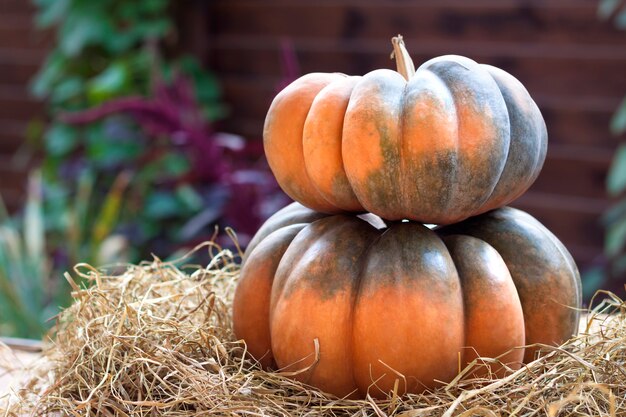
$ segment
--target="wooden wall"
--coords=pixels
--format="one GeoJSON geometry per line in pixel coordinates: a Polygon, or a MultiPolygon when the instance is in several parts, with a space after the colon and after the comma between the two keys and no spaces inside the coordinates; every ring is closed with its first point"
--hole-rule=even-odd
{"type": "Polygon", "coordinates": [[[28,168],[22,164],[16,154],[26,137],[25,133],[29,122],[37,117],[42,117],[43,105],[31,97],[28,92],[28,84],[42,63],[51,40],[42,33],[36,31],[33,24],[34,10],[30,0],[0,0],[0,194],[9,208],[14,209],[18,207],[24,195],[24,184],[27,177],[28,168]]]}
{"type": "Polygon", "coordinates": [[[542,111],[549,130],[549,151],[542,174],[530,191],[516,202],[515,206],[531,212],[563,240],[583,268],[598,260],[602,252],[603,232],[598,219],[609,204],[604,187],[605,178],[617,141],[608,131],[610,116],[626,92],[626,32],[620,32],[597,18],[596,1],[568,0],[533,1],[509,0],[476,0],[400,1],[364,0],[265,0],[218,0],[210,3],[205,54],[209,67],[216,72],[222,84],[225,100],[232,109],[222,128],[252,138],[261,138],[264,116],[281,76],[280,55],[282,42],[289,41],[295,49],[302,74],[315,71],[361,74],[377,68],[393,68],[394,64],[389,58],[391,36],[401,32],[417,65],[434,56],[453,53],[468,56],[480,62],[499,66],[516,76],[528,89],[542,111]]]}

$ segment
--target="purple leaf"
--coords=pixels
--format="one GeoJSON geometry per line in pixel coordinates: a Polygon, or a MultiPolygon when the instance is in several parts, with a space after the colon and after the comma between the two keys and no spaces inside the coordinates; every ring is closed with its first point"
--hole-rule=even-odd
{"type": "Polygon", "coordinates": [[[61,113],[60,120],[68,124],[79,125],[90,124],[116,114],[124,114],[132,117],[145,133],[150,137],[168,136],[173,145],[185,147],[193,167],[193,172],[196,179],[204,181],[219,181],[229,170],[223,158],[223,150],[217,136],[203,114],[202,109],[195,97],[192,82],[179,73],[176,73],[171,83],[167,85],[162,78],[157,78],[153,83],[153,98],[135,97],[128,97],[112,100],[96,108],[70,113],[61,113]]]}

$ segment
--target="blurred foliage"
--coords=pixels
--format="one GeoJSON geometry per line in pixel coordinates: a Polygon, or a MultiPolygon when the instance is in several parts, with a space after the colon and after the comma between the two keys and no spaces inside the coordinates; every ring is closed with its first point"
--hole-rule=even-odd
{"type": "MultiPolygon", "coordinates": [[[[147,94],[153,69],[157,64],[156,45],[174,28],[168,13],[168,0],[146,0],[131,2],[120,0],[34,0],[38,10],[36,18],[37,26],[55,33],[56,43],[30,87],[34,95],[46,100],[51,121],[43,126],[38,143],[43,152],[42,168],[44,185],[44,206],[45,220],[50,242],[49,250],[54,256],[60,268],[68,267],[74,260],[71,252],[87,262],[93,262],[92,254],[97,251],[98,239],[75,235],[74,251],[68,250],[65,240],[68,231],[77,227],[70,209],[75,199],[95,200],[94,207],[99,206],[113,185],[119,173],[125,170],[134,177],[133,167],[149,144],[124,118],[78,128],[62,123],[58,118],[60,112],[84,109],[99,105],[107,100],[131,94],[147,94]],[[79,191],[91,188],[89,194],[79,191]]],[[[109,228],[102,227],[107,218],[96,220],[95,214],[84,208],[83,225],[86,229],[96,228],[96,222],[100,222],[98,238],[103,239],[106,232],[111,233],[117,219],[109,219],[109,228]]]]}
{"type": "MultiPolygon", "coordinates": [[[[264,207],[263,195],[273,196],[277,189],[263,164],[262,152],[251,153],[244,140],[218,135],[210,124],[224,115],[217,80],[189,55],[168,57],[167,50],[177,48],[170,40],[176,37],[170,9],[176,4],[167,0],[145,0],[129,2],[124,0],[34,0],[38,8],[37,25],[55,32],[56,44],[32,85],[33,94],[48,101],[52,121],[43,130],[40,143],[45,152],[43,164],[45,214],[50,232],[62,235],[72,226],[67,213],[82,177],[92,178],[94,192],[89,196],[99,207],[121,172],[126,172],[130,178],[119,216],[110,232],[120,233],[129,240],[130,259],[136,260],[154,253],[162,256],[191,241],[204,239],[212,234],[215,223],[236,227],[242,212],[227,216],[226,208],[233,209],[233,189],[244,187],[252,190],[255,200],[247,204],[246,211],[269,212],[277,207],[264,207]],[[86,123],[69,123],[63,114],[102,107],[113,110],[86,123]],[[259,172],[254,183],[242,184],[234,180],[241,169],[251,169],[259,172]],[[221,163],[228,158],[243,158],[247,158],[243,166],[221,163]],[[136,109],[115,107],[118,101],[135,104],[136,109]],[[246,148],[234,155],[232,147],[246,148]]],[[[244,241],[258,224],[239,230],[244,241]]],[[[87,213],[87,222],[98,221],[93,213],[87,213]]],[[[93,239],[78,246],[96,245],[99,240],[93,239]]],[[[91,261],[89,250],[83,260],[91,261]]],[[[63,242],[62,237],[52,241],[63,242]]]]}
{"type": "Polygon", "coordinates": [[[44,321],[54,314],[53,295],[57,295],[48,282],[50,267],[45,251],[45,232],[43,224],[43,214],[41,204],[41,179],[34,175],[29,184],[29,191],[21,224],[9,217],[2,201],[0,199],[0,318],[0,333],[23,337],[32,337],[40,334],[44,329],[44,321]]]}
{"type": "MultiPolygon", "coordinates": [[[[47,253],[48,239],[42,202],[43,192],[42,178],[39,172],[34,172],[29,180],[27,197],[22,217],[10,218],[0,197],[0,334],[29,338],[40,337],[51,324],[48,320],[57,313],[59,306],[68,305],[71,299],[67,283],[61,279],[61,271],[53,272],[54,259],[47,253]]],[[[116,186],[109,193],[105,199],[104,206],[100,208],[96,228],[85,231],[84,226],[88,224],[86,217],[89,207],[89,195],[92,191],[92,183],[88,177],[81,178],[78,193],[67,213],[72,219],[72,226],[67,231],[66,240],[67,254],[76,263],[81,259],[92,259],[101,264],[123,261],[124,241],[122,237],[110,234],[111,227],[115,224],[111,220],[119,215],[119,201],[124,188],[125,177],[121,174],[116,186]],[[97,239],[97,244],[81,244],[81,236],[90,236],[92,242],[97,239]],[[107,235],[102,240],[98,234],[107,235]]]]}
{"type": "Polygon", "coordinates": [[[36,175],[23,214],[11,220],[4,213],[0,219],[0,334],[35,337],[44,329],[43,320],[50,317],[66,301],[62,273],[81,261],[94,265],[112,262],[137,262],[154,254],[164,258],[212,236],[216,225],[234,227],[243,245],[264,219],[287,202],[267,168],[259,141],[246,141],[241,137],[217,133],[213,123],[225,114],[217,81],[193,56],[176,54],[176,28],[171,17],[176,3],[168,0],[34,0],[37,10],[36,24],[55,37],[55,44],[31,85],[32,93],[47,103],[48,120],[31,122],[27,135],[37,155],[41,155],[41,175],[36,175]]]}
{"type": "MultiPolygon", "coordinates": [[[[605,247],[605,254],[609,262],[606,274],[605,280],[615,279],[622,283],[626,274],[626,143],[622,140],[615,153],[607,178],[607,190],[610,196],[618,200],[606,213],[603,220],[606,228],[605,247]]],[[[626,3],[622,0],[601,0],[598,9],[599,16],[603,19],[612,21],[617,28],[626,30],[626,3]]],[[[622,137],[626,130],[626,98],[624,98],[612,118],[610,126],[611,134],[622,137]]]]}

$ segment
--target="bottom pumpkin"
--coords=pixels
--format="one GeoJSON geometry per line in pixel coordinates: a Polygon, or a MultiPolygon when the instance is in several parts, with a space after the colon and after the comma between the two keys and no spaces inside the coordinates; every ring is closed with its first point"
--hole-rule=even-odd
{"type": "Polygon", "coordinates": [[[245,340],[250,353],[264,368],[292,372],[295,378],[338,396],[364,397],[367,393],[375,397],[383,397],[392,390],[417,393],[451,380],[458,374],[459,368],[477,357],[496,357],[509,352],[499,360],[514,369],[533,359],[535,348],[512,348],[535,344],[561,344],[577,331],[581,293],[580,277],[573,259],[558,239],[534,218],[519,210],[505,207],[455,224],[432,230],[420,224],[408,222],[386,224],[372,214],[359,217],[319,214],[295,203],[278,212],[265,223],[251,242],[246,252],[233,305],[233,322],[236,336],[245,340]]]}

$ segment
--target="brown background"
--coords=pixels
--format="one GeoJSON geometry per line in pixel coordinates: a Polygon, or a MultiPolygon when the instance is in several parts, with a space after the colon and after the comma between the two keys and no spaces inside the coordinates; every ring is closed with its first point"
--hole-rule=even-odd
{"type": "Polygon", "coordinates": [[[29,122],[36,116],[41,116],[44,106],[29,95],[28,86],[30,80],[44,60],[51,39],[36,31],[33,24],[34,9],[29,0],[0,0],[0,194],[7,205],[12,209],[16,208],[23,195],[24,181],[27,169],[16,156],[16,152],[23,142],[29,122]]]}
{"type": "MultiPolygon", "coordinates": [[[[618,139],[611,136],[608,129],[610,116],[626,93],[626,33],[614,29],[612,24],[597,19],[597,1],[567,0],[536,1],[476,0],[403,1],[345,0],[290,1],[284,0],[241,0],[193,1],[178,2],[179,42],[182,48],[197,54],[218,77],[230,112],[219,128],[256,140],[261,140],[263,118],[281,78],[280,43],[288,40],[295,49],[301,73],[323,71],[362,74],[377,68],[392,68],[390,38],[399,32],[403,35],[416,65],[434,56],[451,53],[466,55],[480,62],[499,66],[516,76],[527,88],[543,112],[549,131],[549,151],[542,174],[529,192],[514,204],[533,214],[563,240],[583,269],[601,259],[603,237],[600,216],[610,204],[603,184],[618,139]]],[[[14,207],[19,200],[24,172],[10,166],[11,155],[22,140],[26,122],[42,108],[26,94],[26,83],[42,61],[47,40],[31,28],[32,12],[28,2],[17,0],[0,0],[0,193],[14,207]]]]}

